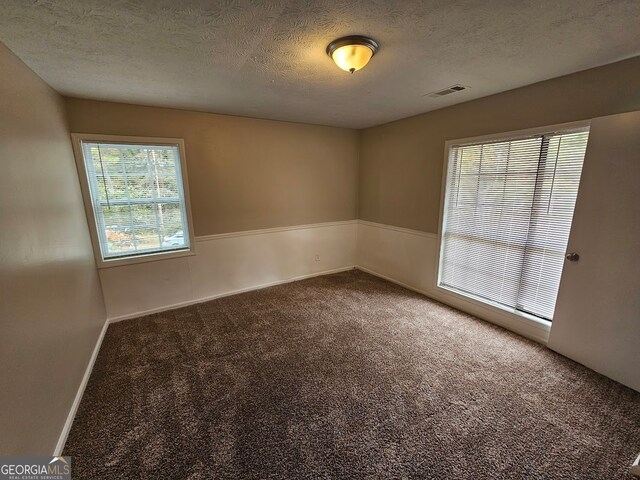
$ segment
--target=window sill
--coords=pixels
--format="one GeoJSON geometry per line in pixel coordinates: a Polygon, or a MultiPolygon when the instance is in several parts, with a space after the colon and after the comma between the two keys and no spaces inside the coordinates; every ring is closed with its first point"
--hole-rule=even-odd
{"type": "Polygon", "coordinates": [[[129,257],[103,260],[98,258],[96,260],[97,268],[101,269],[125,266],[143,263],[160,261],[190,256],[194,256],[195,252],[193,247],[189,249],[164,252],[158,252],[129,257]]]}
{"type": "Polygon", "coordinates": [[[436,290],[438,294],[438,299],[454,307],[508,329],[543,344],[547,343],[552,324],[551,321],[495,303],[471,295],[463,294],[450,288],[437,285],[436,290]]]}

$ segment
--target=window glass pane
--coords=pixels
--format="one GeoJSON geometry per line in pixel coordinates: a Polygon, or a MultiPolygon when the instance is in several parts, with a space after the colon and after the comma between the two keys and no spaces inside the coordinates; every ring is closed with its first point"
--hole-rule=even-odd
{"type": "Polygon", "coordinates": [[[179,151],[177,146],[157,146],[151,145],[103,144],[95,142],[82,142],[83,151],[96,223],[103,259],[108,259],[189,248],[188,227],[180,167],[179,151]]]}
{"type": "Polygon", "coordinates": [[[439,285],[551,320],[554,309],[588,136],[588,130],[566,132],[509,140],[451,147],[446,188],[439,280],[439,285]]]}
{"type": "Polygon", "coordinates": [[[523,265],[522,280],[517,307],[522,310],[535,313],[545,318],[552,318],[561,277],[574,208],[576,202],[583,161],[585,155],[588,136],[588,132],[578,132],[573,134],[556,135],[548,139],[548,147],[541,161],[541,173],[539,182],[539,190],[535,196],[532,211],[532,219],[529,229],[525,260],[523,265]]]}

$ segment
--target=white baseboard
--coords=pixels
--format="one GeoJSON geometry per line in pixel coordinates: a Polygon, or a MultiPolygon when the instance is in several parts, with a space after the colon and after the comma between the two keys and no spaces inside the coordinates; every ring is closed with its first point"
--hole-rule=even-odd
{"type": "Polygon", "coordinates": [[[144,311],[112,318],[108,320],[109,324],[140,317],[145,315],[167,311],[187,306],[206,302],[221,298],[278,285],[290,283],[310,278],[332,274],[352,270],[357,267],[353,265],[351,266],[338,268],[295,277],[266,283],[222,293],[206,297],[152,309],[144,311]]]}
{"type": "Polygon", "coordinates": [[[352,268],[356,263],[356,240],[358,221],[348,221],[286,227],[197,237],[195,244],[195,255],[177,258],[160,259],[156,261],[108,268],[99,270],[108,318],[113,321],[126,319],[201,302],[228,295],[302,278],[352,268]]]}
{"type": "Polygon", "coordinates": [[[53,456],[60,456],[63,450],[89,379],[93,370],[96,360],[104,338],[109,325],[113,323],[142,316],[153,313],[170,310],[190,305],[209,301],[246,292],[298,281],[314,277],[322,276],[352,270],[356,266],[349,266],[300,276],[267,283],[246,288],[227,292],[196,300],[162,307],[147,311],[106,320],[98,338],[73,402],[53,453],[53,456]]]}
{"type": "Polygon", "coordinates": [[[55,450],[54,455],[59,455],[62,451],[108,326],[111,323],[187,306],[241,293],[356,268],[496,324],[541,343],[547,343],[548,330],[539,325],[532,325],[506,314],[435,290],[435,268],[438,237],[434,234],[369,222],[354,220],[350,221],[288,227],[199,237],[195,256],[104,269],[100,271],[108,316],[98,340],[55,450]],[[322,262],[315,262],[315,254],[322,255],[322,262]]]}
{"type": "Polygon", "coordinates": [[[440,302],[512,331],[518,334],[545,345],[548,341],[550,329],[548,322],[539,321],[441,289],[437,287],[437,260],[439,240],[437,235],[370,222],[360,221],[358,227],[357,268],[395,283],[440,302]]]}
{"type": "Polygon", "coordinates": [[[69,412],[53,454],[53,456],[60,456],[62,453],[83,395],[90,377],[109,324],[109,320],[106,320],[99,335],[81,382],[79,386],[73,403],[69,412]]]}
{"type": "Polygon", "coordinates": [[[378,272],[365,267],[359,266],[354,267],[359,270],[369,274],[385,280],[400,286],[407,289],[431,298],[427,292],[425,291],[407,284],[390,277],[378,272]]]}
{"type": "Polygon", "coordinates": [[[431,292],[417,288],[375,271],[358,265],[357,269],[383,279],[407,289],[423,295],[431,299],[447,305],[499,326],[542,344],[546,345],[548,337],[548,329],[542,326],[532,325],[527,320],[522,320],[527,324],[524,326],[515,326],[508,322],[502,321],[486,313],[480,313],[467,305],[463,305],[462,302],[450,299],[438,298],[431,292]]]}

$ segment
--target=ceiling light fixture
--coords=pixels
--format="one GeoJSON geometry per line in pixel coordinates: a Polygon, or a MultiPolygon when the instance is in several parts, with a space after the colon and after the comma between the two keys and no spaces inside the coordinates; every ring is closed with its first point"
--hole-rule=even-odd
{"type": "Polygon", "coordinates": [[[353,73],[363,68],[369,61],[379,48],[377,42],[368,37],[356,35],[336,39],[327,46],[326,53],[333,59],[337,66],[343,70],[353,73]]]}

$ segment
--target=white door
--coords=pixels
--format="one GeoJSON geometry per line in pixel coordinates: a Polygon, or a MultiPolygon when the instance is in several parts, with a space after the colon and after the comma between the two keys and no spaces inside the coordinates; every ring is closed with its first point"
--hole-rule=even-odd
{"type": "Polygon", "coordinates": [[[578,253],[579,260],[565,262],[549,339],[550,348],[626,385],[640,391],[640,111],[592,119],[589,138],[568,246],[567,253],[578,253]]]}

